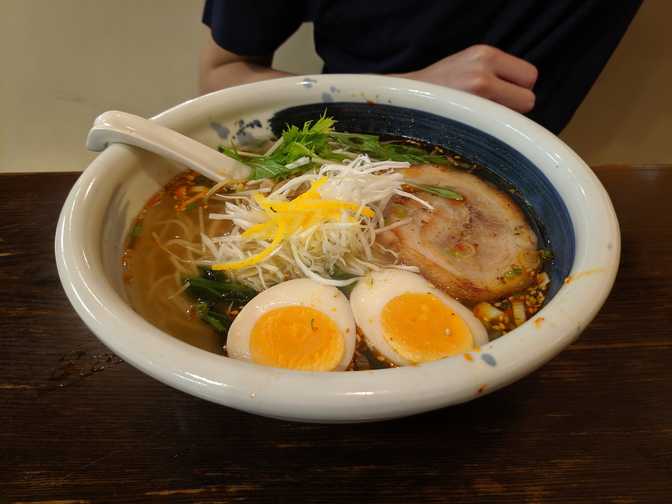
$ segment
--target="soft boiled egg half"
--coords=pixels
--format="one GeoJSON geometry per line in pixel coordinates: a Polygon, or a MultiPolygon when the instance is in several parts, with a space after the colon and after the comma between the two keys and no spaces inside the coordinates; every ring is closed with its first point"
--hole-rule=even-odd
{"type": "Polygon", "coordinates": [[[261,365],[307,371],[330,371],[345,370],[353,359],[356,340],[355,324],[348,300],[337,288],[320,284],[310,279],[295,279],[278,284],[260,293],[244,306],[233,322],[228,332],[227,351],[229,357],[250,361],[261,365]]]}
{"type": "Polygon", "coordinates": [[[468,308],[434,287],[421,276],[407,271],[388,269],[371,273],[360,280],[351,293],[350,301],[355,320],[368,345],[385,359],[396,365],[412,365],[436,360],[468,352],[488,342],[487,330],[468,308]]]}

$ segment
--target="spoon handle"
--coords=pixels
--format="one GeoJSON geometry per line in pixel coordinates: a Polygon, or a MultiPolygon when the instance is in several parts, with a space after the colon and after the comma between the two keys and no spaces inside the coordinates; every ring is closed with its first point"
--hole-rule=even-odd
{"type": "Polygon", "coordinates": [[[88,135],[86,144],[88,149],[94,151],[103,151],[110,143],[122,143],[139,147],[186,166],[216,182],[220,182],[227,179],[247,179],[250,174],[250,168],[246,165],[188,137],[154,122],[132,114],[116,111],[109,111],[102,114],[95,119],[94,124],[88,135]]]}

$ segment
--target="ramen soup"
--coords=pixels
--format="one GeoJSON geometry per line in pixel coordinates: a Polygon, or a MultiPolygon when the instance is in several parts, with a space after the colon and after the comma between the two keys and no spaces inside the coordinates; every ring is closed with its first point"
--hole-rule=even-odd
{"type": "Polygon", "coordinates": [[[329,117],[287,128],[279,139],[257,154],[222,145],[219,150],[251,167],[247,180],[227,180],[216,184],[193,172],[182,173],[150,199],[132,226],[123,260],[128,297],[137,312],[163,331],[202,349],[261,365],[309,371],[355,370],[419,364],[469,352],[523,323],[542,306],[550,279],[542,269],[549,256],[530,221],[509,194],[482,178],[475,166],[448,152],[405,141],[382,141],[378,136],[336,132],[329,117]]]}

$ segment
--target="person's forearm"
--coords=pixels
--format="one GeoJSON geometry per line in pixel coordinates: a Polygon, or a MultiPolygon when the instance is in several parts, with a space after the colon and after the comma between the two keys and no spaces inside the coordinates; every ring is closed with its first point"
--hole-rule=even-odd
{"type": "Polygon", "coordinates": [[[237,85],[287,76],[293,75],[285,72],[278,71],[266,66],[244,61],[237,61],[228,63],[212,68],[203,71],[200,79],[200,89],[202,94],[237,85]]]}
{"type": "MultiPolygon", "coordinates": [[[[528,62],[493,47],[482,45],[475,45],[444,58],[438,62],[416,71],[395,75],[463,90],[491,100],[523,113],[529,112],[534,106],[535,98],[533,88],[538,76],[537,68],[528,62]]],[[[232,86],[292,75],[271,68],[272,54],[256,57],[243,57],[222,49],[211,39],[204,49],[201,59],[200,88],[205,93],[232,86]]]]}

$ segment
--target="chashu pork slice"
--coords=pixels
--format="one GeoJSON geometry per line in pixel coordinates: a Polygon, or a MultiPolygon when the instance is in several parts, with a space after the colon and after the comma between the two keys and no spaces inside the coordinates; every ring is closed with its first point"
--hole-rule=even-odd
{"type": "Polygon", "coordinates": [[[470,303],[495,300],[521,290],[530,285],[539,266],[536,236],[522,212],[509,196],[473,174],[455,169],[424,164],[404,170],[405,178],[414,183],[448,187],[465,197],[463,201],[451,200],[421,191],[414,193],[432,205],[434,209],[430,210],[415,201],[405,198],[395,198],[386,208],[386,222],[410,219],[409,223],[382,233],[379,237],[381,244],[396,250],[404,263],[417,266],[428,280],[459,300],[470,303]]]}

